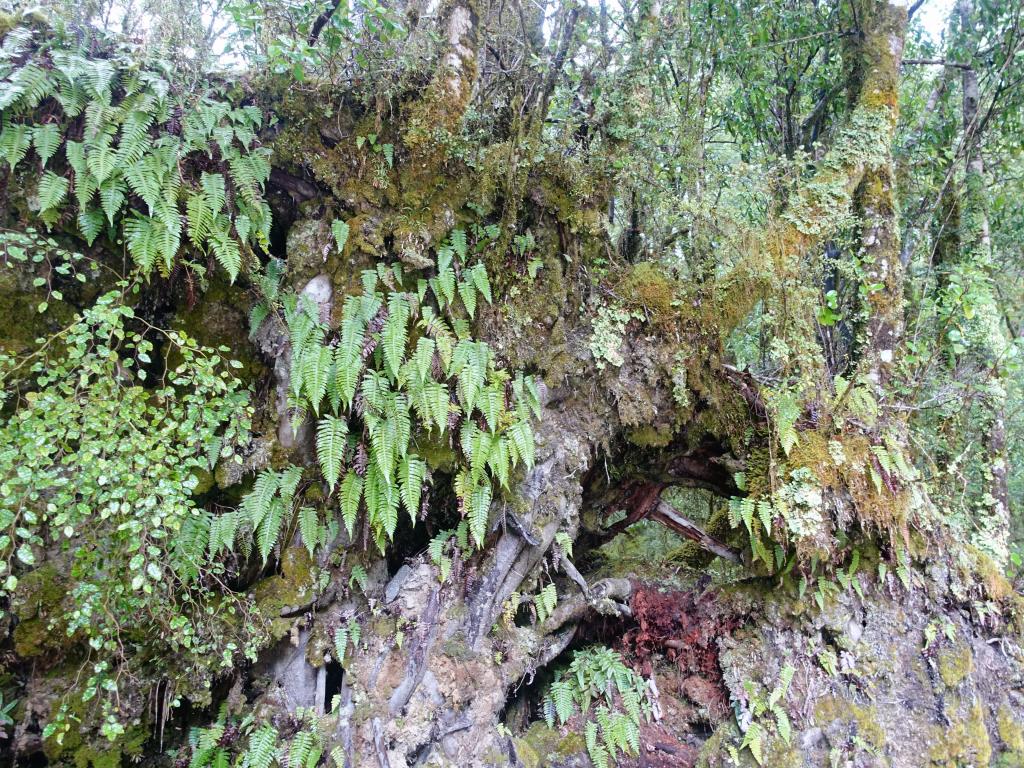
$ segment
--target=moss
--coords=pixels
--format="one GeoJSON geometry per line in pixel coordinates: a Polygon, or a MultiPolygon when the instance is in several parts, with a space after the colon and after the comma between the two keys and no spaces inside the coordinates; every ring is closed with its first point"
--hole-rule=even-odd
{"type": "Polygon", "coordinates": [[[75,768],[119,768],[126,762],[141,755],[143,751],[143,746],[148,739],[148,730],[140,725],[127,729],[123,735],[114,743],[87,744],[74,751],[73,758],[75,768]]]}
{"type": "Polygon", "coordinates": [[[1024,756],[1024,728],[1015,718],[1013,713],[1007,705],[1003,703],[997,714],[997,726],[999,738],[1007,750],[1024,756]]]}
{"type": "Polygon", "coordinates": [[[445,641],[442,647],[442,652],[448,657],[458,661],[468,661],[474,658],[476,654],[473,652],[461,637],[454,637],[445,641]]]}
{"type": "Polygon", "coordinates": [[[559,763],[566,758],[586,752],[586,745],[582,733],[574,730],[566,734],[557,729],[549,727],[544,722],[534,722],[522,736],[514,740],[517,754],[527,767],[536,768],[559,763]]]}
{"type": "Polygon", "coordinates": [[[974,768],[989,768],[992,756],[992,748],[985,725],[983,707],[978,703],[973,706],[967,719],[954,721],[944,733],[939,727],[933,727],[929,743],[933,744],[929,755],[930,765],[936,768],[959,768],[968,764],[974,768]]]}
{"type": "Polygon", "coordinates": [[[640,262],[617,284],[615,292],[628,308],[645,312],[654,324],[663,329],[674,324],[677,314],[674,305],[677,293],[677,283],[656,264],[652,262],[640,262]]]}
{"type": "Polygon", "coordinates": [[[30,658],[44,655],[68,646],[69,642],[63,627],[58,609],[67,591],[67,583],[54,565],[46,564],[23,576],[19,581],[17,602],[13,609],[20,620],[13,633],[16,654],[23,658],[30,658]]]}
{"type": "Polygon", "coordinates": [[[675,431],[666,425],[660,424],[658,425],[644,425],[634,429],[628,433],[628,440],[635,445],[642,447],[663,447],[668,445],[671,441],[675,431]]]}
{"type": "MultiPolygon", "coordinates": [[[[193,308],[183,308],[175,318],[173,326],[205,346],[215,349],[225,347],[229,350],[226,355],[240,363],[242,367],[234,373],[242,380],[248,382],[261,380],[266,375],[266,369],[248,338],[249,332],[248,310],[250,306],[250,299],[240,286],[228,284],[218,269],[207,289],[193,308]]],[[[167,363],[172,370],[181,363],[181,355],[172,347],[167,363]]]]}
{"type": "Polygon", "coordinates": [[[963,644],[938,654],[937,662],[940,676],[947,688],[955,688],[973,671],[973,656],[971,650],[967,645],[963,644]]]}
{"type": "Polygon", "coordinates": [[[256,609],[268,622],[270,634],[274,639],[280,639],[290,630],[293,620],[282,618],[281,613],[286,609],[307,602],[312,595],[313,587],[313,563],[306,549],[300,546],[293,546],[285,550],[281,559],[282,574],[265,578],[256,584],[254,592],[256,609]]]}
{"type": "Polygon", "coordinates": [[[823,729],[838,721],[854,731],[855,735],[873,752],[878,753],[884,750],[887,741],[885,732],[878,720],[878,712],[875,706],[861,706],[850,700],[829,696],[821,699],[817,704],[814,711],[814,723],[823,729]]]}
{"type": "MultiPolygon", "coordinates": [[[[668,557],[674,562],[680,562],[692,568],[697,569],[705,568],[715,560],[716,556],[696,542],[686,541],[668,557]]],[[[718,505],[704,526],[706,533],[722,542],[729,543],[736,538],[741,531],[732,527],[729,519],[728,510],[725,505],[718,505]]]]}

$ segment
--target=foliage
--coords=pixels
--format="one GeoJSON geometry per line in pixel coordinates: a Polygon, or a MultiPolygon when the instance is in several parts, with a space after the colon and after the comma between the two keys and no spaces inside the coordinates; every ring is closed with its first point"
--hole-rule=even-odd
{"type": "MultiPolygon", "coordinates": [[[[259,322],[272,308],[282,315],[289,334],[291,363],[289,399],[295,420],[314,419],[318,464],[351,538],[361,509],[381,553],[396,530],[400,508],[414,524],[421,516],[430,478],[426,460],[416,450],[417,441],[456,438],[463,462],[453,481],[459,509],[478,548],[484,544],[494,485],[508,490],[511,472],[519,465],[532,466],[535,448],[530,419],[541,411],[535,380],[520,373],[513,377],[498,366],[488,344],[472,339],[466,317],[475,317],[478,298],[491,302],[491,289],[484,263],[466,264],[468,249],[465,231],[455,229],[439,250],[432,276],[414,280],[397,263],[362,272],[362,293],[346,297],[337,329],[327,324],[314,303],[306,296],[283,295],[270,284],[259,322]]],[[[260,476],[242,508],[261,537],[260,550],[265,558],[278,539],[281,523],[292,519],[292,493],[275,495],[279,475],[268,470],[260,476]]],[[[303,539],[310,551],[325,538],[326,529],[311,511],[299,514],[303,539]]],[[[343,248],[348,228],[334,222],[336,245],[343,248]]]]}
{"type": "Polygon", "coordinates": [[[646,681],[626,666],[619,654],[606,647],[595,647],[575,652],[572,661],[566,669],[558,673],[543,700],[543,712],[549,726],[553,726],[557,719],[562,725],[577,713],[587,719],[593,702],[597,702],[592,719],[588,719],[585,726],[585,738],[588,752],[595,765],[604,768],[614,763],[619,754],[638,755],[640,747],[640,724],[651,715],[651,704],[646,681]]]}
{"type": "Polygon", "coordinates": [[[739,753],[748,748],[758,765],[764,765],[764,746],[766,734],[773,729],[785,743],[789,745],[792,735],[792,727],[782,703],[792,681],[795,671],[793,667],[788,665],[781,670],[778,682],[766,696],[762,689],[750,680],[744,681],[745,700],[734,701],[736,720],[744,737],[738,746],[729,745],[728,748],[734,764],[739,764],[739,753]]]}
{"type": "Polygon", "coordinates": [[[40,172],[34,209],[41,221],[50,226],[73,218],[79,232],[90,246],[101,235],[112,242],[122,237],[135,263],[146,275],[155,269],[166,276],[178,262],[186,242],[200,254],[210,255],[234,281],[255,248],[267,248],[271,212],[261,193],[269,174],[268,150],[259,146],[256,134],[263,124],[263,115],[256,106],[234,106],[211,85],[185,92],[173,82],[173,70],[166,62],[152,61],[138,67],[132,49],[101,39],[106,55],[100,58],[91,50],[92,40],[80,42],[53,32],[45,36],[28,26],[19,26],[5,36],[0,51],[0,154],[13,172],[32,157],[40,172]]]}
{"type": "MultiPolygon", "coordinates": [[[[116,704],[119,678],[158,673],[172,661],[184,681],[197,669],[232,665],[235,651],[251,655],[258,640],[257,624],[246,626],[247,602],[229,596],[213,602],[211,586],[223,578],[224,566],[206,557],[212,518],[192,497],[201,477],[220,460],[233,461],[237,445],[247,439],[248,396],[220,351],[202,347],[181,332],[160,330],[137,317],[127,301],[137,287],[123,283],[120,290],[105,294],[64,329],[42,341],[36,352],[22,359],[0,359],[0,383],[17,383],[16,373],[26,366],[34,378],[32,389],[6,390],[12,405],[0,422],[0,596],[17,600],[19,579],[31,573],[47,550],[66,564],[72,583],[59,611],[50,617],[50,630],[91,649],[91,675],[73,695],[100,701],[112,738],[118,734],[116,704]],[[149,637],[151,652],[136,658],[133,637],[149,637]],[[158,352],[181,361],[163,370],[152,356],[158,352]]],[[[70,725],[59,718],[46,727],[58,735],[70,725]]]]}
{"type": "MultiPolygon", "coordinates": [[[[279,728],[269,723],[258,723],[251,714],[239,719],[228,716],[226,707],[222,707],[217,721],[208,727],[191,729],[189,736],[190,759],[188,768],[270,768],[274,766],[284,768],[316,768],[324,755],[329,731],[329,724],[311,710],[300,708],[292,714],[288,730],[291,736],[283,736],[279,728]]],[[[333,764],[341,768],[345,762],[332,757],[333,764]]]]}

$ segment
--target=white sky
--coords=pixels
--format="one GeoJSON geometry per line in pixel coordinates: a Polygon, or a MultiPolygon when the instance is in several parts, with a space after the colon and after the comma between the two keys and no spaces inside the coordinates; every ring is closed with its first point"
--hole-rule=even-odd
{"type": "Polygon", "coordinates": [[[934,42],[938,43],[945,28],[950,13],[954,5],[955,0],[925,0],[924,4],[915,12],[915,19],[919,19],[923,27],[934,42]]]}

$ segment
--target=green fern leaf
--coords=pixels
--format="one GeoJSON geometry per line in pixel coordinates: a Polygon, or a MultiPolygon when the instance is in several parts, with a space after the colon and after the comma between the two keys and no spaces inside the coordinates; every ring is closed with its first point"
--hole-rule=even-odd
{"type": "Polygon", "coordinates": [[[278,733],[271,725],[265,725],[258,729],[250,738],[245,763],[245,768],[270,768],[275,759],[276,748],[278,740],[278,733]]]}
{"type": "Polygon", "coordinates": [[[99,186],[99,193],[101,206],[109,224],[113,226],[115,217],[121,209],[126,199],[126,185],[123,179],[119,177],[112,177],[99,186]]]}
{"type": "Polygon", "coordinates": [[[321,404],[326,394],[327,382],[332,366],[332,351],[322,345],[318,344],[309,346],[303,355],[302,374],[304,393],[315,414],[319,417],[321,404]]]}
{"type": "Polygon", "coordinates": [[[319,422],[316,440],[318,458],[324,477],[332,491],[337,483],[345,450],[348,430],[345,420],[328,415],[319,422]]]}
{"type": "Polygon", "coordinates": [[[528,422],[524,421],[518,421],[508,428],[508,434],[511,439],[511,444],[516,448],[515,452],[519,459],[522,460],[527,467],[532,467],[534,462],[534,454],[535,450],[533,432],[528,422]]]}
{"type": "Polygon", "coordinates": [[[340,664],[343,662],[348,642],[348,631],[346,626],[340,625],[335,629],[334,638],[335,661],[340,664]]]}
{"type": "Polygon", "coordinates": [[[408,336],[408,323],[410,312],[408,301],[403,294],[396,293],[391,295],[388,301],[388,317],[382,332],[381,341],[385,362],[392,380],[397,379],[404,355],[408,336]]]}
{"type": "Polygon", "coordinates": [[[313,556],[315,548],[319,542],[321,528],[316,509],[309,507],[302,507],[299,511],[299,528],[303,543],[306,547],[311,557],[313,556]]]}
{"type": "Polygon", "coordinates": [[[188,226],[189,240],[196,248],[201,248],[210,235],[213,222],[213,214],[209,207],[206,196],[195,192],[189,196],[186,205],[186,215],[188,226]]]}
{"type": "Polygon", "coordinates": [[[103,229],[104,219],[104,214],[99,209],[89,209],[87,210],[80,210],[77,219],[78,227],[80,231],[85,238],[88,245],[92,245],[96,238],[103,229]]]}
{"type": "Polygon", "coordinates": [[[474,284],[469,281],[460,281],[457,286],[459,295],[468,314],[472,319],[475,315],[476,305],[476,292],[474,284]]]}
{"type": "Polygon", "coordinates": [[[486,269],[483,263],[477,263],[470,271],[470,278],[479,292],[489,304],[492,303],[492,297],[491,288],[486,269]]]}
{"type": "Polygon", "coordinates": [[[37,154],[43,167],[45,167],[50,158],[55,154],[61,142],[61,136],[58,125],[54,123],[45,123],[36,126],[32,132],[32,141],[37,154]]]}
{"type": "Polygon", "coordinates": [[[469,520],[471,533],[478,547],[482,547],[486,532],[492,494],[490,483],[485,482],[473,488],[469,500],[469,520]]]}
{"type": "Polygon", "coordinates": [[[228,274],[231,284],[237,279],[242,263],[242,258],[238,243],[226,233],[216,233],[210,241],[215,258],[228,274]]]}
{"type": "Polygon", "coordinates": [[[275,497],[271,501],[266,515],[261,521],[256,531],[257,543],[263,562],[267,562],[271,551],[277,543],[285,513],[285,505],[281,498],[275,497]]]}
{"type": "Polygon", "coordinates": [[[24,157],[30,147],[30,134],[28,125],[16,124],[5,121],[6,125],[0,133],[0,153],[13,170],[24,157]]]}
{"type": "Polygon", "coordinates": [[[451,232],[449,240],[452,247],[461,259],[465,260],[467,253],[467,237],[465,231],[461,229],[456,229],[451,232]]]}
{"type": "Polygon", "coordinates": [[[334,237],[337,250],[339,254],[343,252],[345,246],[349,235],[349,225],[345,222],[341,220],[333,220],[331,227],[332,233],[334,237]]]}
{"type": "Polygon", "coordinates": [[[65,200],[69,187],[69,182],[67,178],[58,175],[51,171],[46,171],[40,178],[38,186],[38,202],[40,214],[58,207],[65,200]]]}
{"type": "Polygon", "coordinates": [[[409,454],[404,457],[400,464],[399,471],[399,483],[401,500],[412,521],[414,525],[418,517],[422,485],[426,477],[426,462],[413,454],[409,454]]]}
{"type": "Polygon", "coordinates": [[[253,528],[258,527],[269,512],[270,504],[280,485],[280,478],[274,471],[265,470],[257,476],[253,488],[242,500],[242,508],[249,516],[253,528]]]}
{"type": "Polygon", "coordinates": [[[340,490],[340,504],[343,520],[350,537],[354,536],[354,527],[357,517],[364,484],[363,478],[353,471],[348,471],[342,482],[340,490]]]}

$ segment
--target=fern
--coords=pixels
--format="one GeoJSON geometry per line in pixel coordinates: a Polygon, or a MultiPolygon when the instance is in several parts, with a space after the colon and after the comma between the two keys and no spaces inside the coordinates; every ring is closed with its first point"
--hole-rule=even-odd
{"type": "Polygon", "coordinates": [[[339,476],[347,440],[348,431],[346,422],[340,418],[327,416],[318,423],[316,444],[319,463],[325,479],[332,490],[336,484],[339,476]]]}
{"type": "Polygon", "coordinates": [[[269,768],[275,760],[277,745],[279,737],[276,730],[268,724],[259,729],[251,736],[245,758],[245,768],[269,768]]]}
{"type": "Polygon", "coordinates": [[[67,195],[69,184],[68,179],[46,170],[40,178],[38,186],[38,204],[40,213],[44,214],[55,209],[63,202],[67,195]]]}
{"type": "Polygon", "coordinates": [[[334,220],[331,225],[331,228],[337,250],[339,254],[343,252],[345,246],[349,235],[349,226],[346,222],[339,220],[334,220]]]}
{"type": "Polygon", "coordinates": [[[410,520],[415,524],[418,516],[421,492],[422,486],[426,478],[426,462],[414,455],[408,454],[403,458],[399,468],[399,484],[402,503],[410,516],[410,520]]]}
{"type": "Polygon", "coordinates": [[[299,525],[299,529],[302,540],[308,551],[311,557],[321,540],[322,527],[320,525],[317,511],[311,507],[301,507],[298,515],[299,525]]]}
{"type": "Polygon", "coordinates": [[[302,372],[303,392],[315,414],[319,417],[321,404],[326,394],[328,380],[330,376],[333,359],[331,350],[321,345],[310,345],[304,352],[302,356],[302,372]]]}
{"type": "Polygon", "coordinates": [[[346,474],[341,486],[340,497],[340,503],[343,520],[350,537],[352,537],[362,495],[364,481],[356,472],[351,471],[346,474]]]}
{"type": "Polygon", "coordinates": [[[53,156],[56,152],[61,142],[61,138],[58,126],[53,123],[45,123],[35,127],[32,132],[32,142],[41,164],[45,168],[47,163],[53,156]]]}

